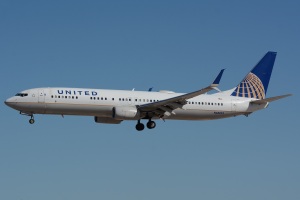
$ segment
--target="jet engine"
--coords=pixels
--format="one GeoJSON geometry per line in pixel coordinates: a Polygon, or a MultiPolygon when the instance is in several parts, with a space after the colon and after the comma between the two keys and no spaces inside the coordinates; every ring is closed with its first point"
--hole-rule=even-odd
{"type": "Polygon", "coordinates": [[[140,119],[140,113],[135,106],[117,106],[113,108],[113,110],[112,117],[117,120],[131,120],[140,119]]]}
{"type": "Polygon", "coordinates": [[[94,119],[95,122],[98,123],[113,124],[119,124],[123,121],[122,120],[118,120],[111,118],[103,117],[99,117],[95,116],[94,119]]]}

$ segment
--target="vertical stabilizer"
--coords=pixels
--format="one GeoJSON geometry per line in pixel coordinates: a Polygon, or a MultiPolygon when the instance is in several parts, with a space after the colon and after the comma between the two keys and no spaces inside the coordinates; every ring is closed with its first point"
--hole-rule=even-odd
{"type": "Polygon", "coordinates": [[[260,99],[265,99],[269,83],[276,56],[277,52],[267,52],[265,55],[247,75],[237,86],[231,95],[232,96],[244,97],[260,99]]]}

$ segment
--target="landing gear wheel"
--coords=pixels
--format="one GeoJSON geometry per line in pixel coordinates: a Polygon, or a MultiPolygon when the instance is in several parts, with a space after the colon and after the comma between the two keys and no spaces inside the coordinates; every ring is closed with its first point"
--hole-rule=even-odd
{"type": "Polygon", "coordinates": [[[30,119],[29,122],[31,124],[32,124],[36,121],[34,119],[30,119]]]}
{"type": "Polygon", "coordinates": [[[156,127],[156,123],[153,121],[149,121],[147,124],[147,128],[150,129],[152,129],[156,127]]]}
{"type": "Polygon", "coordinates": [[[142,123],[137,123],[136,128],[136,130],[140,131],[144,130],[144,124],[142,123]]]}

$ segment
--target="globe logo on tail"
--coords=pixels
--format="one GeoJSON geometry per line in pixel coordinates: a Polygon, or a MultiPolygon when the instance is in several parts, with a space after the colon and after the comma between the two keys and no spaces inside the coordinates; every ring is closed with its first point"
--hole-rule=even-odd
{"type": "Polygon", "coordinates": [[[232,96],[244,97],[260,99],[264,99],[265,97],[265,90],[262,81],[254,74],[250,72],[245,78],[236,88],[232,94],[232,96]]]}

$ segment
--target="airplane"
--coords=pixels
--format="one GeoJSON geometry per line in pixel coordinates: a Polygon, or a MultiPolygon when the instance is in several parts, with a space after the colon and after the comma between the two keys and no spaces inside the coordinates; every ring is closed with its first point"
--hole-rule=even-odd
{"type": "Polygon", "coordinates": [[[268,51],[264,56],[236,87],[225,91],[220,91],[217,87],[221,79],[224,69],[222,69],[212,83],[206,87],[196,91],[188,93],[176,93],[172,91],[163,90],[156,92],[150,90],[146,91],[124,90],[91,89],[77,88],[38,88],[25,90],[6,100],[4,104],[20,112],[21,114],[30,116],[29,124],[35,123],[34,114],[74,115],[87,116],[93,116],[96,123],[119,124],[125,120],[137,120],[136,130],[142,131],[145,127],[141,120],[149,120],[146,124],[147,128],[152,129],[156,127],[155,120],[159,119],[166,120],[210,120],[219,119],[243,115],[247,116],[252,113],[262,109],[267,108],[270,102],[291,96],[290,94],[266,98],[266,95],[277,52],[268,51]],[[217,90],[217,92],[212,94],[206,93],[212,90],[217,90]]]}

